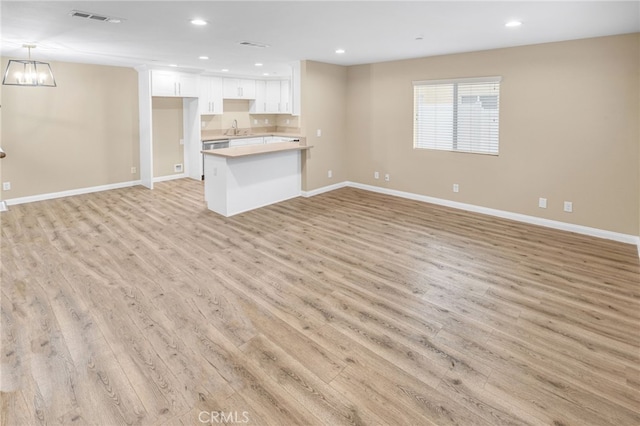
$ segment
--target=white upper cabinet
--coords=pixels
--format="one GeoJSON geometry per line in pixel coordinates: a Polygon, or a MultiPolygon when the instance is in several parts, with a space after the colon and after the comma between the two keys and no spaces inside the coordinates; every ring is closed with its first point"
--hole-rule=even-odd
{"type": "Polygon", "coordinates": [[[268,114],[291,113],[291,85],[289,80],[256,80],[256,96],[255,100],[252,104],[250,112],[255,114],[264,113],[268,114]]]}
{"type": "Polygon", "coordinates": [[[199,105],[200,115],[208,115],[223,114],[223,83],[221,77],[209,76],[201,76],[200,80],[199,105]]]}
{"type": "Polygon", "coordinates": [[[266,106],[266,113],[276,113],[280,112],[280,81],[276,80],[266,80],[266,94],[265,98],[266,106]]]}
{"type": "Polygon", "coordinates": [[[280,98],[279,113],[292,113],[291,104],[292,104],[291,99],[291,84],[289,80],[282,80],[280,83],[280,98]]]}
{"type": "Polygon", "coordinates": [[[197,75],[170,71],[156,70],[151,71],[152,77],[152,96],[181,97],[199,97],[198,88],[199,78],[197,75]]]}
{"type": "Polygon", "coordinates": [[[251,102],[250,112],[255,114],[266,113],[266,81],[262,80],[256,80],[256,94],[255,101],[251,102]]]}
{"type": "Polygon", "coordinates": [[[256,80],[233,78],[223,78],[223,97],[226,99],[255,99],[256,95],[256,80]]]}

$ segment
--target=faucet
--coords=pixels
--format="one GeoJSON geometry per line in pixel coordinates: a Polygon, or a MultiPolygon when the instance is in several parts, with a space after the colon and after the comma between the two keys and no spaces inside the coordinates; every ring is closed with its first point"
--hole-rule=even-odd
{"type": "Polygon", "coordinates": [[[232,125],[233,130],[234,128],[234,135],[237,135],[238,133],[238,124],[236,119],[234,119],[232,125]]]}

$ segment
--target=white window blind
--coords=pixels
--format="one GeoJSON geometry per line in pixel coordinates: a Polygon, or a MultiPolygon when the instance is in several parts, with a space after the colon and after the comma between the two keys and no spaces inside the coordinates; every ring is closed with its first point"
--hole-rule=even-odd
{"type": "Polygon", "coordinates": [[[430,149],[489,154],[497,155],[499,151],[499,113],[500,77],[487,77],[483,78],[421,81],[414,82],[414,148],[430,149]]]}

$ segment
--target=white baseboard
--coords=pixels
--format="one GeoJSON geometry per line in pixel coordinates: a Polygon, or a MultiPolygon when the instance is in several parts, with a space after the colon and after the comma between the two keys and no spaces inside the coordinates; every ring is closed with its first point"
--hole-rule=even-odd
{"type": "Polygon", "coordinates": [[[349,182],[348,181],[344,181],[344,182],[339,183],[328,186],[323,187],[310,191],[303,191],[301,192],[301,196],[306,197],[311,197],[338,189],[348,186],[349,186],[349,182]]]}
{"type": "Polygon", "coordinates": [[[630,244],[637,245],[640,257],[640,237],[631,235],[563,222],[495,209],[417,194],[348,181],[345,182],[321,188],[303,193],[303,196],[309,197],[344,187],[350,187],[403,198],[445,206],[467,211],[474,212],[540,226],[561,230],[607,239],[630,244]]]}
{"type": "Polygon", "coordinates": [[[172,180],[185,178],[189,176],[183,173],[179,174],[174,174],[165,176],[155,177],[153,178],[153,182],[155,183],[159,182],[168,181],[172,180]]]}
{"type": "Polygon", "coordinates": [[[22,197],[4,200],[7,205],[14,205],[47,200],[97,192],[134,186],[142,184],[140,180],[130,181],[98,186],[69,190],[52,193],[42,194],[31,196],[22,197]]]}

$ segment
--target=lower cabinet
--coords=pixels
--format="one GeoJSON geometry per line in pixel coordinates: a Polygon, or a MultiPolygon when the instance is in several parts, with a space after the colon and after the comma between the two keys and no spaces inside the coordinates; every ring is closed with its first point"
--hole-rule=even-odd
{"type": "Polygon", "coordinates": [[[247,138],[231,139],[229,142],[229,147],[236,147],[249,145],[262,144],[264,143],[264,137],[251,137],[247,138]]]}

